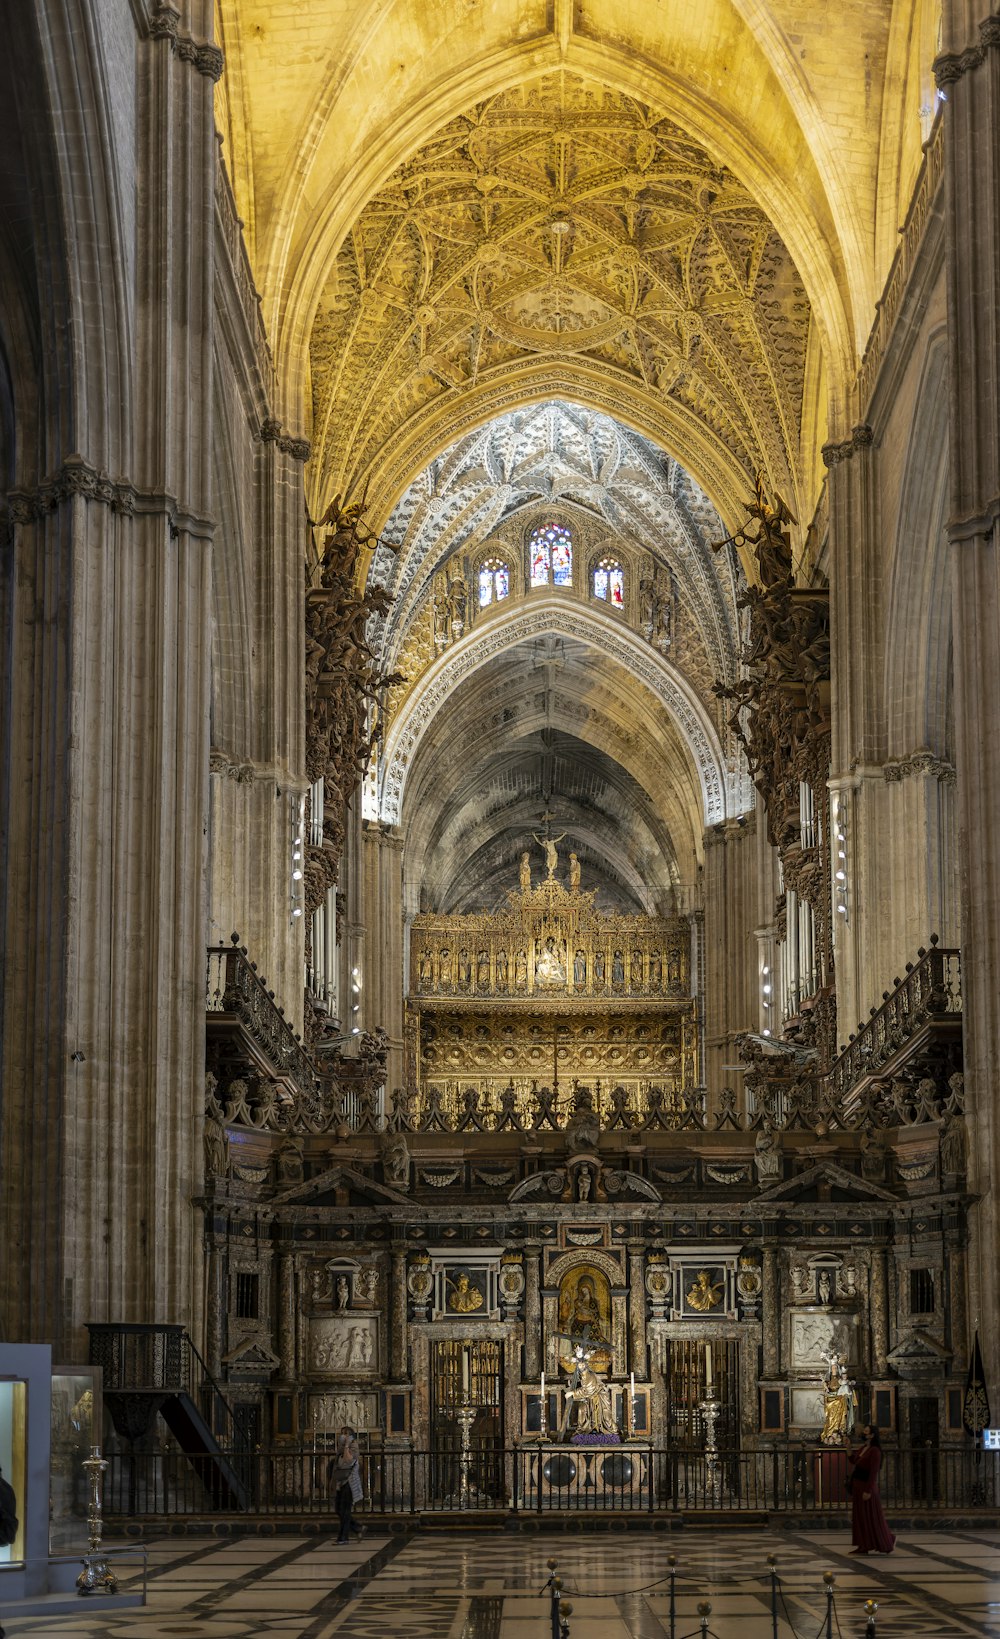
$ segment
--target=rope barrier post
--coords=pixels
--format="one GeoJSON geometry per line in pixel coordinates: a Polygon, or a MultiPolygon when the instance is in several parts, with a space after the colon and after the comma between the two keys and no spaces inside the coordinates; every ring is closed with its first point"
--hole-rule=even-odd
{"type": "Polygon", "coordinates": [[[571,1603],[566,1601],[562,1601],[558,1608],[561,1621],[559,1633],[559,1639],[570,1639],[570,1628],[568,1619],[573,1611],[573,1607],[571,1603]]]}
{"type": "Polygon", "coordinates": [[[676,1639],[676,1557],[673,1553],[668,1556],[669,1594],[669,1639],[676,1639]]]}
{"type": "Polygon", "coordinates": [[[699,1616],[702,1639],[707,1639],[709,1632],[709,1619],[712,1607],[709,1601],[702,1601],[697,1606],[697,1612],[699,1616]]]}
{"type": "Polygon", "coordinates": [[[874,1599],[870,1599],[865,1602],[866,1624],[865,1639],[876,1639],[876,1616],[878,1609],[878,1603],[874,1599]]]}
{"type": "Polygon", "coordinates": [[[778,1639],[778,1578],[777,1563],[775,1555],[771,1554],[767,1556],[767,1564],[769,1569],[771,1586],[771,1603],[772,1639],[778,1639]]]}
{"type": "Polygon", "coordinates": [[[823,1579],[827,1592],[827,1607],[825,1628],[826,1639],[833,1639],[834,1595],[835,1578],[832,1572],[828,1571],[823,1573],[823,1579]]]}
{"type": "Polygon", "coordinates": [[[546,1562],[549,1575],[543,1591],[548,1590],[550,1597],[550,1609],[551,1639],[560,1639],[559,1602],[559,1590],[561,1586],[561,1580],[556,1577],[556,1561],[551,1558],[546,1562]]]}

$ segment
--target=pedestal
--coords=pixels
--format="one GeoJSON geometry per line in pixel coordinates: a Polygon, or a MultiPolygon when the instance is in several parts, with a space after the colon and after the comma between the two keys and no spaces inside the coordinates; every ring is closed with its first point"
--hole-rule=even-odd
{"type": "Polygon", "coordinates": [[[847,1456],[843,1450],[833,1449],[813,1455],[813,1480],[816,1505],[836,1506],[846,1503],[848,1467],[847,1456]]]}

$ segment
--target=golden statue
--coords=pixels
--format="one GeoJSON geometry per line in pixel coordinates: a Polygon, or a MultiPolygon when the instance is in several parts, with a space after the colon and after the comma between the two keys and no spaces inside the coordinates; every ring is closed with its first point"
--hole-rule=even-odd
{"type": "Polygon", "coordinates": [[[844,1436],[851,1433],[854,1426],[857,1398],[853,1382],[847,1377],[843,1369],[846,1363],[834,1354],[822,1357],[829,1366],[829,1375],[824,1386],[824,1421],[820,1437],[821,1444],[840,1444],[844,1436]]]}
{"type": "Polygon", "coordinates": [[[595,1351],[577,1343],[570,1358],[561,1357],[560,1363],[571,1377],[565,1392],[565,1407],[559,1437],[564,1436],[573,1405],[577,1408],[576,1432],[611,1435],[616,1435],[618,1431],[613,1415],[609,1389],[593,1369],[591,1364],[595,1351]]]}
{"type": "Polygon", "coordinates": [[[519,884],[522,892],[530,891],[531,887],[530,861],[528,851],[523,851],[520,856],[519,869],[519,884]]]}
{"type": "Polygon", "coordinates": [[[723,1290],[723,1282],[712,1283],[710,1271],[701,1270],[696,1277],[695,1282],[686,1294],[688,1306],[699,1312],[707,1312],[719,1304],[723,1290]]]}
{"type": "Polygon", "coordinates": [[[449,1310],[461,1314],[473,1313],[483,1307],[484,1301],[482,1292],[470,1282],[469,1276],[463,1272],[452,1282],[449,1276],[449,1283],[455,1287],[447,1302],[449,1310]]]}

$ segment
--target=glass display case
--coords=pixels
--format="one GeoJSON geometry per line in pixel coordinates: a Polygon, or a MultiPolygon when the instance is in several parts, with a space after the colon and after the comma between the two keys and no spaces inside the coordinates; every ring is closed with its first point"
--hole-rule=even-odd
{"type": "Polygon", "coordinates": [[[49,1552],[55,1554],[73,1554],[87,1551],[89,1484],[82,1463],[90,1454],[91,1447],[102,1442],[101,1373],[99,1367],[54,1367],[51,1382],[51,1436],[49,1552]]]}
{"type": "Polygon", "coordinates": [[[27,1385],[24,1380],[9,1378],[0,1381],[0,1470],[15,1492],[19,1529],[14,1542],[8,1545],[0,1545],[0,1565],[15,1564],[24,1561],[24,1537],[26,1480],[26,1435],[27,1385]]]}

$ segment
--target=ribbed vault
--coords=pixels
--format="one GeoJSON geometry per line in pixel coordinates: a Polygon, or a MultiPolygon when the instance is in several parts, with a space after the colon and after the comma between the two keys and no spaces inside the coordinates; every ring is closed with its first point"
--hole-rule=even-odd
{"type": "Polygon", "coordinates": [[[344,240],[316,314],[311,343],[314,451],[312,486],[317,507],[335,492],[367,493],[371,514],[379,519],[415,468],[437,455],[456,427],[480,421],[501,390],[524,402],[551,391],[552,371],[574,371],[591,399],[669,447],[683,448],[690,468],[732,512],[757,469],[800,508],[799,433],[810,310],[800,278],[776,229],[734,176],[679,126],[633,98],[561,72],[477,105],[435,134],[369,201],[344,240]]]}
{"type": "Polygon", "coordinates": [[[538,860],[537,842],[547,812],[553,834],[565,833],[563,853],[575,848],[591,887],[600,888],[602,903],[624,909],[666,911],[679,888],[689,893],[695,881],[702,825],[700,787],[689,748],[668,715],[627,669],[583,641],[539,638],[512,645],[457,682],[425,725],[408,768],[402,812],[408,909],[465,910],[492,907],[517,880],[517,858],[526,848],[538,860]]]}

